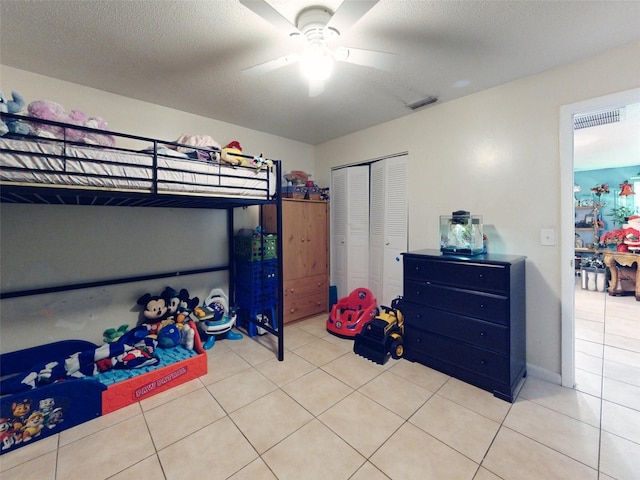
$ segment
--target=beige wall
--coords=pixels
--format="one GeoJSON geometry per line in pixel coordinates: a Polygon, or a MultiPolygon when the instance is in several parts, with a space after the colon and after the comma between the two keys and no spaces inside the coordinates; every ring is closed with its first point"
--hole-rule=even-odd
{"type": "Polygon", "coordinates": [[[559,113],[563,105],[640,86],[640,44],[636,43],[592,58],[452,101],[432,106],[405,117],[316,146],[316,179],[321,185],[330,182],[330,168],[404,151],[409,151],[409,249],[438,248],[438,217],[461,208],[483,216],[490,252],[527,255],[527,362],[552,378],[559,373],[561,364],[560,259],[559,241],[574,241],[560,238],[559,113]],[[556,228],[556,246],[540,246],[540,230],[544,227],[556,228]]]}

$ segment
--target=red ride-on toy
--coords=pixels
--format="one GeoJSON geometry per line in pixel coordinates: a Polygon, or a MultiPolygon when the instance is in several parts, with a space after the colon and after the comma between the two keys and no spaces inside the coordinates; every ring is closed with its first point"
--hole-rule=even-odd
{"type": "Polygon", "coordinates": [[[357,288],[350,293],[347,297],[342,298],[333,306],[326,323],[326,327],[329,332],[337,336],[345,338],[354,338],[356,334],[360,333],[364,324],[376,317],[379,312],[377,305],[377,301],[370,290],[363,288],[357,288]]]}

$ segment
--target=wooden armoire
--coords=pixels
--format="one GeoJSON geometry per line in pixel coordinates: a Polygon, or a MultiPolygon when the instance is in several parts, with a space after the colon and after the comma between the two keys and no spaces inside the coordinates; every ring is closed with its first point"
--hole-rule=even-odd
{"type": "MultiPolygon", "coordinates": [[[[283,273],[284,323],[302,319],[316,314],[328,312],[328,202],[322,201],[282,199],[283,273]]],[[[275,210],[272,205],[266,205],[263,210],[263,223],[267,231],[276,231],[276,221],[275,210]]]]}

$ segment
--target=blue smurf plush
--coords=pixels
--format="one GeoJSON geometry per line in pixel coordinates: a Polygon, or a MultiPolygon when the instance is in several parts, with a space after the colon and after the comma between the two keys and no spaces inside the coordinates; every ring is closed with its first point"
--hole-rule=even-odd
{"type": "MultiPolygon", "coordinates": [[[[0,112],[16,114],[22,111],[26,106],[24,99],[18,92],[14,91],[12,93],[12,99],[7,99],[5,95],[0,90],[0,112]]],[[[20,120],[14,119],[4,119],[0,121],[0,136],[4,136],[8,133],[28,134],[32,131],[29,125],[20,120]]]]}

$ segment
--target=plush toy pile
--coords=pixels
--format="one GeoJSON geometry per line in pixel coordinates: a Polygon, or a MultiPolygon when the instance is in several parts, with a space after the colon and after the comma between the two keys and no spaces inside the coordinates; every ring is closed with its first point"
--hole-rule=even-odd
{"type": "MultiPolygon", "coordinates": [[[[85,113],[79,110],[72,110],[68,113],[63,106],[55,102],[48,100],[39,100],[30,103],[27,108],[29,116],[40,119],[70,124],[98,130],[108,131],[108,126],[106,121],[100,117],[90,117],[85,113]]],[[[49,138],[62,139],[90,144],[106,146],[111,147],[115,145],[115,140],[112,135],[91,131],[80,130],[65,128],[59,126],[33,122],[32,129],[35,135],[49,138]]]]}
{"type": "Polygon", "coordinates": [[[145,326],[149,335],[157,339],[160,347],[167,348],[181,345],[190,350],[194,348],[196,331],[187,321],[192,311],[199,303],[198,297],[191,298],[187,289],[176,290],[171,287],[166,287],[160,295],[153,295],[146,293],[137,300],[137,304],[143,308],[140,314],[141,325],[145,326]]]}

